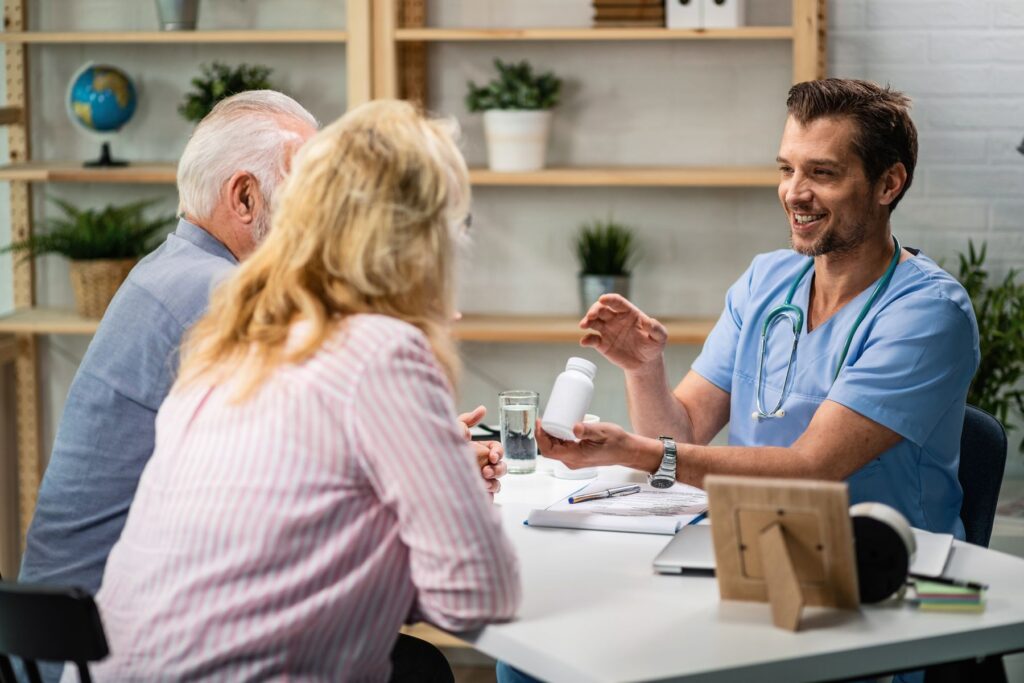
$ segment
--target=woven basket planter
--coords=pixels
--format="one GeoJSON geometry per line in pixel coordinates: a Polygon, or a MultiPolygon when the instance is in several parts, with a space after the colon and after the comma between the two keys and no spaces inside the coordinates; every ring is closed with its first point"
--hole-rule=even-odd
{"type": "Polygon", "coordinates": [[[83,317],[95,319],[101,318],[114,295],[139,259],[117,259],[115,260],[73,260],[70,264],[70,276],[76,302],[76,310],[83,317]]]}

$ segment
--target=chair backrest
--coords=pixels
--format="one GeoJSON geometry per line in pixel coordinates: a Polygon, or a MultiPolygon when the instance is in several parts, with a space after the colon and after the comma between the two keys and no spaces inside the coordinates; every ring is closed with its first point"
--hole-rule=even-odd
{"type": "Polygon", "coordinates": [[[993,415],[967,404],[961,441],[958,475],[963,491],[963,500],[960,515],[965,527],[967,542],[987,547],[990,541],[999,492],[1003,476],[1007,454],[1007,438],[1004,428],[993,415]]]}
{"type": "Polygon", "coordinates": [[[8,657],[13,656],[23,659],[26,672],[33,683],[41,680],[36,660],[73,662],[77,665],[81,682],[91,681],[86,663],[103,659],[109,652],[100,616],[92,597],[83,590],[75,588],[60,588],[0,581],[0,662],[0,680],[7,676],[14,680],[8,657]]]}

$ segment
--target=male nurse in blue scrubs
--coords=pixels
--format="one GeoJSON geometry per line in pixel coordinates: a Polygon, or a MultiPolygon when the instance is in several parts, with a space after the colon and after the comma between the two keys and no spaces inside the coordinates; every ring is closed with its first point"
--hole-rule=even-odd
{"type": "Polygon", "coordinates": [[[664,326],[618,295],[604,295],[579,323],[588,335],[581,341],[624,370],[634,435],[610,423],[576,424],[577,444],[538,434],[541,451],[574,467],[620,463],[654,474],[653,483],[676,480],[698,486],[712,473],[847,481],[851,503],[876,500],[898,509],[914,527],[965,537],[959,516],[962,495],[957,476],[960,438],[969,383],[979,363],[979,338],[971,303],[963,287],[925,254],[899,246],[890,229],[890,215],[912,182],[918,139],[905,95],[864,81],[829,79],[798,84],[788,93],[788,114],[778,155],[779,197],[787,217],[792,248],[759,255],[727,292],[725,308],[691,370],[671,391],[662,357],[668,334],[664,326]],[[710,439],[729,424],[729,446],[709,446],[710,439]],[[673,436],[678,458],[669,458],[672,444],[659,435],[673,436]]]}
{"type": "MultiPolygon", "coordinates": [[[[977,325],[969,298],[959,283],[920,251],[900,247],[891,232],[890,215],[911,184],[917,156],[917,136],[905,95],[864,81],[828,79],[794,85],[787,101],[788,114],[778,155],[779,197],[787,217],[792,249],[758,255],[727,293],[725,308],[688,375],[671,391],[662,357],[668,334],[664,326],[618,295],[603,295],[582,320],[583,345],[593,347],[625,372],[633,434],[609,423],[576,424],[577,442],[562,441],[537,430],[540,451],[573,467],[619,464],[650,472],[653,485],[669,485],[676,480],[700,487],[710,473],[847,481],[851,503],[880,500],[902,512],[914,527],[965,537],[959,516],[962,494],[958,481],[959,445],[968,386],[980,360],[977,325]],[[728,423],[729,446],[707,445],[728,423]]],[[[499,683],[517,683],[535,680],[501,662],[497,669],[499,683]]],[[[921,680],[920,671],[902,680],[921,680]]]]}

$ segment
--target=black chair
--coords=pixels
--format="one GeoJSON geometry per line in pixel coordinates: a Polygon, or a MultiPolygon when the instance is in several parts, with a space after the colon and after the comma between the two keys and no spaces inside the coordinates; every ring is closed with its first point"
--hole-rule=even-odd
{"type": "Polygon", "coordinates": [[[967,542],[987,547],[990,541],[999,492],[1001,486],[1007,454],[1007,438],[1004,428],[993,415],[967,404],[961,440],[958,477],[963,490],[963,500],[960,515],[965,527],[967,542]]]}
{"type": "Polygon", "coordinates": [[[100,616],[92,597],[83,590],[75,588],[54,588],[43,586],[0,581],[0,683],[16,683],[10,657],[21,658],[31,683],[42,683],[36,660],[74,662],[78,668],[80,680],[84,683],[91,682],[87,662],[102,660],[109,652],[100,616]]]}
{"type": "MultiPolygon", "coordinates": [[[[964,524],[967,542],[987,547],[990,541],[1007,454],[1007,439],[1004,428],[996,418],[983,410],[967,404],[961,440],[958,478],[964,493],[960,516],[964,524]]],[[[969,680],[990,683],[1005,683],[1007,679],[1001,656],[989,656],[979,660],[971,659],[926,668],[925,683],[956,683],[969,680]]]]}

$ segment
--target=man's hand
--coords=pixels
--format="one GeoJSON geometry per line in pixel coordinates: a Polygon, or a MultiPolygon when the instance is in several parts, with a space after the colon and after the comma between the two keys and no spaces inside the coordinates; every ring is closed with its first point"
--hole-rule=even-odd
{"type": "Polygon", "coordinates": [[[507,466],[503,459],[504,451],[499,441],[472,441],[470,429],[481,421],[486,413],[486,408],[481,405],[470,412],[459,415],[459,421],[463,428],[464,437],[469,441],[473,447],[481,473],[488,490],[492,495],[500,491],[501,485],[499,479],[507,473],[507,466]]]}
{"type": "Polygon", "coordinates": [[[595,348],[612,363],[627,371],[637,369],[660,357],[665,347],[668,336],[666,328],[657,320],[646,315],[622,296],[615,294],[605,294],[593,305],[578,325],[588,333],[581,341],[582,346],[595,348]]]}
{"type": "Polygon", "coordinates": [[[606,465],[621,465],[651,472],[655,470],[660,462],[662,449],[661,441],[632,434],[615,424],[602,422],[592,423],[577,423],[573,430],[578,442],[559,439],[544,432],[538,420],[536,431],[538,446],[545,456],[562,461],[570,469],[606,465]]]}

